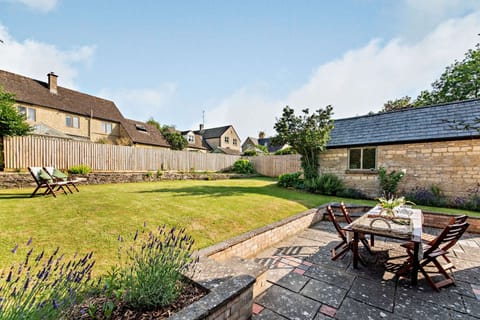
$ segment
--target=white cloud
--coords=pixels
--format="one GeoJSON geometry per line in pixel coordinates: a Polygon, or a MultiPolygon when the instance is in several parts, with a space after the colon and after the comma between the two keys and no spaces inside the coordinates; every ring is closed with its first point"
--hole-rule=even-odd
{"type": "Polygon", "coordinates": [[[125,117],[141,121],[145,121],[152,117],[161,122],[164,117],[161,116],[165,113],[165,109],[169,103],[174,98],[176,91],[176,85],[172,83],[166,83],[153,88],[125,89],[116,90],[108,89],[104,89],[100,91],[99,96],[112,100],[122,112],[125,117]]]}
{"type": "Polygon", "coordinates": [[[4,42],[0,44],[0,69],[16,73],[36,79],[46,81],[46,74],[52,71],[59,75],[59,85],[70,88],[75,88],[75,79],[78,75],[77,64],[89,64],[94,54],[95,50],[95,46],[84,46],[67,51],[62,50],[53,45],[32,40],[18,41],[12,37],[4,26],[0,25],[0,38],[4,42]]]}
{"type": "Polygon", "coordinates": [[[52,10],[57,6],[58,2],[58,0],[8,0],[11,2],[18,2],[25,5],[34,10],[42,12],[48,12],[52,10]]]}
{"type": "Polygon", "coordinates": [[[393,39],[384,43],[378,39],[372,40],[362,48],[349,51],[339,59],[320,65],[306,83],[287,94],[286,99],[273,99],[264,94],[245,88],[239,90],[219,103],[215,109],[209,112],[215,123],[232,123],[243,136],[255,136],[260,130],[264,130],[269,134],[274,134],[273,125],[285,104],[293,107],[298,111],[304,108],[316,109],[331,104],[334,108],[334,119],[365,114],[371,111],[378,111],[387,100],[409,95],[415,98],[421,90],[430,89],[430,84],[439,77],[446,67],[456,59],[461,60],[467,50],[474,47],[478,40],[477,34],[480,29],[480,11],[461,18],[445,21],[424,37],[415,43],[408,43],[401,38],[393,39]]]}

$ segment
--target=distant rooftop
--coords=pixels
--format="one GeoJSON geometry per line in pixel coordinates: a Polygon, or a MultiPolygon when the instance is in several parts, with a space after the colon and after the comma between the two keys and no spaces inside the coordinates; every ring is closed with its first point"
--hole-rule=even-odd
{"type": "Polygon", "coordinates": [[[457,102],[423,107],[405,109],[396,111],[343,119],[334,120],[334,128],[330,135],[331,139],[326,146],[331,148],[338,147],[385,144],[457,139],[476,138],[480,137],[479,131],[473,129],[467,130],[454,129],[449,121],[464,121],[471,124],[476,118],[480,119],[480,99],[457,102]]]}

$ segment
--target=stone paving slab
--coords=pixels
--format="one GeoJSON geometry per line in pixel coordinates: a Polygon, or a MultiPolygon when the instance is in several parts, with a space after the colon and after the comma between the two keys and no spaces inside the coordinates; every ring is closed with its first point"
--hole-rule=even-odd
{"type": "MultiPolygon", "coordinates": [[[[461,319],[480,320],[480,235],[466,234],[449,256],[456,267],[453,271],[453,276],[456,280],[456,286],[444,287],[439,293],[432,290],[419,272],[419,285],[415,287],[410,286],[409,278],[395,278],[394,270],[405,260],[405,253],[399,245],[400,241],[394,241],[381,237],[375,237],[374,255],[370,255],[366,250],[359,251],[368,264],[357,269],[352,268],[352,255],[348,253],[336,261],[331,260],[330,249],[340,242],[331,223],[322,221],[301,233],[274,246],[259,254],[253,261],[269,268],[266,279],[271,287],[255,299],[257,307],[253,320],[286,319],[312,319],[316,320],[333,319],[461,319]]],[[[434,234],[440,232],[434,229],[427,232],[434,234]]]]}

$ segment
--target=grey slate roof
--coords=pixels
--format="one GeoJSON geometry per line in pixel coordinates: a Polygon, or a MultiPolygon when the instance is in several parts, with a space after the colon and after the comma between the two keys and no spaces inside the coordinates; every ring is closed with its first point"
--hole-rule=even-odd
{"type": "Polygon", "coordinates": [[[439,140],[450,140],[470,138],[480,138],[480,134],[475,130],[462,130],[454,129],[450,123],[445,122],[445,120],[465,121],[471,124],[476,118],[480,118],[480,99],[457,102],[416,108],[411,108],[392,112],[335,120],[333,129],[330,134],[330,140],[327,145],[328,148],[370,145],[391,144],[439,140]]]}
{"type": "Polygon", "coordinates": [[[225,126],[214,128],[200,130],[194,131],[195,134],[199,134],[203,136],[204,139],[219,138],[227,129],[231,127],[231,125],[226,125],[228,126],[225,126]]]}

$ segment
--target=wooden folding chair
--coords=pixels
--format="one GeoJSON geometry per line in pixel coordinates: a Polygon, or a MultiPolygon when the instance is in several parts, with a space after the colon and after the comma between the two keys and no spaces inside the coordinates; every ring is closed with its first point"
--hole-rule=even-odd
{"type": "MultiPolygon", "coordinates": [[[[373,248],[374,244],[374,235],[372,234],[368,235],[370,236],[370,245],[369,245],[364,233],[360,233],[359,236],[359,238],[360,240],[370,253],[372,253],[370,247],[372,246],[373,248]]],[[[349,213],[343,201],[340,204],[340,208],[344,217],[345,221],[349,224],[350,224],[354,221],[351,218],[349,213]]]]}
{"type": "Polygon", "coordinates": [[[66,182],[53,182],[49,175],[45,172],[43,168],[39,167],[27,167],[30,173],[34,179],[37,185],[36,189],[33,192],[30,197],[33,197],[41,188],[45,188],[43,195],[51,194],[56,198],[56,193],[61,192],[67,194],[64,188],[66,186],[66,182]]]}
{"type": "MultiPolygon", "coordinates": [[[[450,248],[454,246],[469,226],[468,222],[464,222],[459,224],[453,224],[447,225],[441,233],[429,244],[423,244],[423,248],[422,257],[419,264],[419,269],[432,288],[438,292],[442,287],[452,284],[455,284],[454,280],[448,272],[446,271],[447,269],[438,262],[437,258],[441,256],[445,256],[450,248]],[[443,275],[445,279],[435,283],[426,271],[424,267],[429,263],[433,263],[439,272],[439,273],[443,275]]],[[[406,248],[409,258],[406,265],[397,272],[397,275],[401,275],[412,269],[413,257],[413,247],[412,243],[406,243],[401,245],[406,248]]]]}
{"type": "MultiPolygon", "coordinates": [[[[332,260],[336,260],[345,254],[349,250],[353,252],[353,239],[348,239],[345,230],[343,230],[336,219],[335,215],[330,205],[327,208],[327,212],[330,220],[333,224],[341,240],[341,241],[336,247],[331,250],[332,260]]],[[[365,263],[360,256],[359,260],[364,266],[365,263]]]]}
{"type": "Polygon", "coordinates": [[[65,186],[71,194],[72,193],[73,193],[69,186],[72,186],[78,193],[79,191],[79,190],[76,185],[79,181],[75,179],[74,180],[68,179],[66,175],[62,173],[63,175],[62,177],[58,177],[55,173],[58,171],[53,167],[43,167],[43,169],[47,172],[54,182],[66,182],[65,186]]]}
{"type": "MultiPolygon", "coordinates": [[[[464,215],[460,215],[458,216],[454,216],[449,219],[448,225],[456,224],[460,224],[464,222],[468,219],[468,216],[464,215]]],[[[437,237],[437,236],[430,234],[422,232],[422,241],[430,245],[437,237]]],[[[455,268],[455,266],[447,256],[445,253],[444,255],[442,255],[443,259],[448,263],[444,267],[444,269],[448,270],[449,269],[455,268]]]]}

